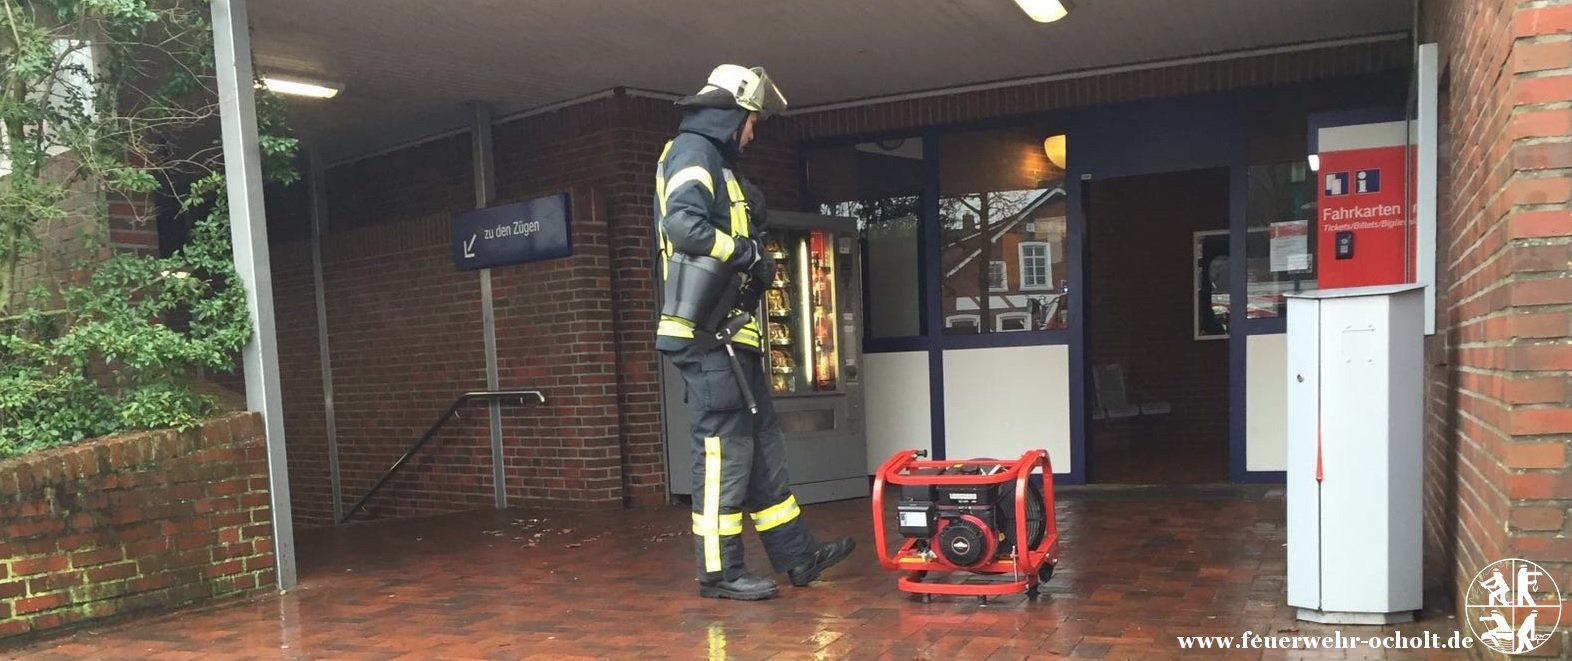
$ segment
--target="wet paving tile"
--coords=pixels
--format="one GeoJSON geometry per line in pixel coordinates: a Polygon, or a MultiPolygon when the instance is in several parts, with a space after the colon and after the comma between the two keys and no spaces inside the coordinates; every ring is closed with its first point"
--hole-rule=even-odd
{"type": "MultiPolygon", "coordinates": [[[[686,510],[680,507],[592,513],[508,510],[297,531],[301,584],[285,594],[94,629],[0,653],[5,659],[646,659],[1028,659],[1043,658],[1140,659],[1185,657],[1176,636],[1332,635],[1336,628],[1296,622],[1283,597],[1283,501],[1258,489],[1174,489],[1138,494],[1063,490],[1057,507],[1062,538],[1060,566],[1039,599],[1011,595],[982,604],[971,598],[939,598],[928,604],[900,592],[873,555],[869,500],[854,500],[803,508],[819,536],[855,535],[859,552],[809,588],[794,588],[780,575],[781,597],[757,604],[701,599],[695,594],[686,510]]],[[[1260,650],[1206,653],[1209,658],[1449,658],[1444,652],[1367,650],[1260,650]]],[[[1434,603],[1420,622],[1396,627],[1344,627],[1344,635],[1434,632],[1447,639],[1458,626],[1434,603]]],[[[750,562],[761,573],[769,570],[761,549],[749,534],[750,562]]]]}

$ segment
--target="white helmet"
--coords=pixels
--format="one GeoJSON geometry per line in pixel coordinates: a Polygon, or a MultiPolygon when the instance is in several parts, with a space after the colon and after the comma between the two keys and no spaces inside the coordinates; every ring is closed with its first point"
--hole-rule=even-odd
{"type": "Polygon", "coordinates": [[[723,64],[714,69],[710,75],[705,86],[696,94],[678,101],[677,105],[711,107],[738,107],[759,113],[762,119],[786,109],[787,100],[762,67],[749,68],[737,65],[723,64]]]}

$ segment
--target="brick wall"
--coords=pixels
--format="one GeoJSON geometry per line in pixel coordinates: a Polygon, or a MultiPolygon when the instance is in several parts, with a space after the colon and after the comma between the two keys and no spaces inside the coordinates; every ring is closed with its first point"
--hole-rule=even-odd
{"type": "MultiPolygon", "coordinates": [[[[323,252],[327,325],[332,356],[337,437],[344,505],[352,506],[459,394],[486,388],[479,286],[476,274],[453,270],[445,215],[429,214],[332,234],[324,239],[323,252]]],[[[492,504],[489,428],[483,406],[464,411],[369,504],[369,516],[409,516],[483,507],[492,504]]],[[[310,341],[291,351],[290,363],[319,365],[315,325],[301,324],[295,337],[309,332],[310,341]]],[[[328,475],[322,471],[301,483],[311,485],[310,502],[312,511],[330,511],[328,475]]],[[[309,438],[292,432],[287,436],[291,449],[301,442],[325,448],[325,433],[319,426],[309,438]]],[[[295,403],[300,414],[322,407],[318,399],[285,397],[286,408],[295,403]]],[[[309,287],[293,290],[313,306],[309,287]]],[[[308,389],[320,392],[320,372],[316,380],[308,389]]],[[[299,266],[309,272],[309,261],[299,266]]]]}
{"type": "Polygon", "coordinates": [[[319,348],[318,322],[310,249],[296,244],[272,254],[274,298],[276,331],[280,341],[280,363],[285,433],[291,492],[293,520],[302,525],[333,524],[333,497],[326,429],[326,416],[319,348]]]}
{"type": "Polygon", "coordinates": [[[0,640],[9,642],[91,621],[250,594],[275,585],[265,448],[257,416],[239,413],[182,434],[166,431],[111,437],[0,462],[0,640]]]}
{"type": "MultiPolygon", "coordinates": [[[[1442,43],[1445,127],[1440,169],[1439,334],[1429,342],[1431,355],[1427,539],[1433,552],[1446,559],[1443,576],[1461,593],[1479,568],[1504,557],[1523,557],[1549,566],[1565,592],[1572,583],[1572,543],[1568,543],[1567,507],[1572,506],[1572,475],[1567,468],[1565,446],[1572,429],[1567,373],[1572,369],[1572,277],[1572,109],[1572,1],[1526,2],[1454,0],[1424,5],[1427,39],[1442,43]]],[[[1552,653],[1565,654],[1565,627],[1552,653]]]]}
{"type": "Polygon", "coordinates": [[[660,367],[653,343],[656,314],[656,295],[652,256],[655,250],[649,224],[653,206],[653,179],[655,163],[669,133],[675,113],[669,102],[621,97],[612,106],[610,143],[616,151],[612,176],[601,186],[602,209],[609,221],[608,234],[609,275],[616,367],[620,438],[619,458],[624,502],[629,505],[652,505],[665,499],[665,460],[660,391],[660,367]]]}
{"type": "Polygon", "coordinates": [[[504,385],[544,389],[550,401],[544,408],[504,410],[504,437],[520,441],[508,446],[510,500],[576,506],[621,506],[623,498],[622,414],[619,387],[616,321],[613,306],[612,231],[622,225],[608,215],[605,188],[615,181],[620,155],[615,148],[611,127],[616,100],[606,99],[496,127],[497,205],[561,191],[571,193],[573,257],[567,259],[506,267],[493,270],[499,368],[504,385]]]}
{"type": "MultiPolygon", "coordinates": [[[[610,99],[495,127],[497,205],[563,191],[571,195],[573,257],[492,270],[500,383],[503,388],[541,388],[550,400],[545,407],[503,406],[505,469],[510,502],[578,506],[655,502],[663,497],[658,398],[650,318],[653,308],[644,225],[648,198],[636,199],[650,178],[634,175],[639,159],[655,159],[616,145],[610,118],[627,100],[610,99]]],[[[324,280],[344,502],[350,506],[459,393],[486,387],[479,275],[454,271],[447,233],[452,214],[474,207],[468,134],[329,170],[324,280]]],[[[326,435],[308,242],[292,231],[274,250],[278,306],[296,311],[289,323],[280,323],[281,362],[286,371],[285,400],[291,455],[305,454],[295,475],[297,523],[325,523],[332,495],[325,463],[326,435]]],[[[492,503],[490,436],[483,404],[464,412],[370,504],[369,516],[406,516],[485,507],[492,503]]],[[[297,225],[304,206],[275,196],[286,223],[297,225]]]]}

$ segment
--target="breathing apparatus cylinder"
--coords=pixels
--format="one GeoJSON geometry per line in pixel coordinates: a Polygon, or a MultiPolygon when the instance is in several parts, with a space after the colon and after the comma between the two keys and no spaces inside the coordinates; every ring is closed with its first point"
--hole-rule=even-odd
{"type": "Polygon", "coordinates": [[[694,256],[679,252],[671,255],[668,262],[668,271],[663,290],[664,302],[662,314],[678,317],[693,322],[698,329],[707,332],[715,332],[734,303],[738,292],[738,277],[720,260],[707,256],[694,256]]]}

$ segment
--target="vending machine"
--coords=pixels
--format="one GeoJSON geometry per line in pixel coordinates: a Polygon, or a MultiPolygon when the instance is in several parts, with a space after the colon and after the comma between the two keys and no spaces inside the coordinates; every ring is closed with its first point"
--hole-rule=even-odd
{"type": "MultiPolygon", "coordinates": [[[[855,219],[771,210],[765,248],[776,262],[776,273],[757,311],[764,332],[765,362],[775,414],[786,441],[789,472],[795,497],[803,504],[868,496],[869,492],[861,369],[862,295],[859,246],[855,219]]],[[[691,496],[691,436],[684,383],[679,372],[662,358],[664,414],[668,456],[667,471],[670,493],[691,496]]]]}

